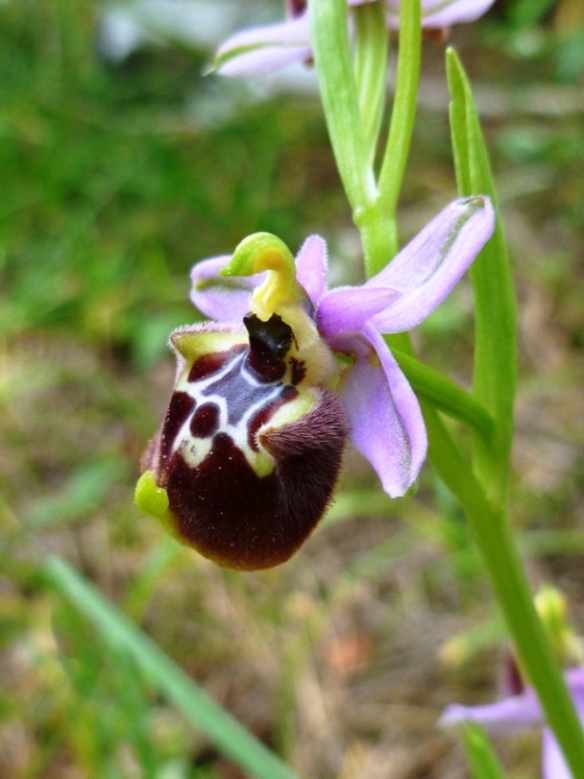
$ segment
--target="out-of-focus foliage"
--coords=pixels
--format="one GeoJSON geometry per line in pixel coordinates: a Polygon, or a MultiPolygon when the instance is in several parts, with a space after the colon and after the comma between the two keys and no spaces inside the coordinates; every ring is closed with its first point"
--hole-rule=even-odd
{"type": "MultiPolygon", "coordinates": [[[[307,107],[281,102],[276,113],[272,104],[237,111],[237,93],[233,94],[228,118],[215,123],[212,113],[215,94],[218,106],[228,100],[232,85],[202,75],[206,54],[157,47],[140,50],[118,66],[100,60],[96,44],[99,4],[35,3],[10,3],[1,9],[0,70],[4,75],[0,85],[0,174],[3,184],[1,241],[4,274],[2,327],[9,334],[28,327],[71,326],[90,339],[128,347],[140,364],[151,364],[171,327],[194,316],[187,304],[188,271],[193,262],[214,253],[227,252],[248,232],[263,229],[285,235],[292,242],[301,240],[299,222],[311,222],[307,200],[314,169],[311,156],[326,158],[326,138],[315,100],[307,107]]],[[[337,183],[331,167],[324,174],[337,183]]]]}

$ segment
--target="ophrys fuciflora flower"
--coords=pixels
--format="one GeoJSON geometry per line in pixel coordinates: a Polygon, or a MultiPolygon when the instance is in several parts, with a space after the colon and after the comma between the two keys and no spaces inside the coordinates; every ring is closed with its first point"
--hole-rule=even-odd
{"type": "Polygon", "coordinates": [[[136,503],[161,520],[173,535],[223,566],[244,570],[267,568],[286,561],[312,532],[328,505],[336,483],[347,435],[376,469],[385,491],[393,497],[403,495],[416,478],[426,453],[426,436],[418,401],[381,335],[409,330],[425,318],[452,289],[493,231],[493,210],[487,198],[477,197],[453,202],[415,237],[382,272],[361,286],[326,290],[326,244],[316,235],[308,239],[295,259],[278,237],[261,233],[247,238],[232,255],[199,262],[193,269],[193,300],[198,308],[216,321],[179,328],[170,338],[178,363],[176,383],[165,419],[143,458],[143,474],[137,486],[136,503]]]}

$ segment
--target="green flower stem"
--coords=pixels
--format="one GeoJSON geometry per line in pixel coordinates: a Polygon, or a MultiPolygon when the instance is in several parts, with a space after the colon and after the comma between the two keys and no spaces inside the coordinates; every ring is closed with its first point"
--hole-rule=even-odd
{"type": "MultiPolygon", "coordinates": [[[[415,118],[420,70],[421,52],[421,0],[401,0],[400,12],[399,50],[395,93],[388,139],[378,184],[383,218],[391,221],[392,246],[392,257],[398,252],[398,241],[396,221],[396,211],[411,140],[415,118]]],[[[382,266],[375,269],[375,273],[381,270],[382,266]]]]}
{"type": "Polygon", "coordinates": [[[475,723],[469,723],[464,726],[463,731],[463,737],[464,743],[472,773],[473,779],[505,779],[505,775],[497,757],[483,729],[475,723]]]}
{"type": "Polygon", "coordinates": [[[437,472],[462,505],[487,568],[493,588],[518,654],[531,684],[536,691],[548,723],[552,729],[575,779],[584,779],[584,737],[577,714],[543,627],[535,609],[530,589],[505,514],[487,501],[482,488],[465,458],[461,454],[435,410],[427,402],[421,402],[429,438],[429,456],[437,472]]]}
{"type": "Polygon", "coordinates": [[[335,158],[342,182],[354,214],[358,214],[372,206],[376,202],[377,192],[372,168],[368,161],[369,155],[362,125],[354,73],[348,27],[348,8],[346,0],[309,0],[309,10],[312,46],[327,125],[335,158]]]}
{"type": "Polygon", "coordinates": [[[389,37],[385,22],[383,7],[380,2],[369,2],[355,7],[353,12],[355,21],[354,67],[360,112],[368,155],[368,164],[373,164],[385,104],[387,77],[388,45],[389,37]]]}
{"type": "Polygon", "coordinates": [[[82,613],[94,623],[100,635],[112,648],[124,651],[137,663],[145,677],[192,723],[197,727],[226,755],[251,776],[257,779],[298,779],[297,774],[215,702],[145,634],[124,614],[106,600],[65,561],[56,557],[52,557],[45,563],[44,572],[50,583],[82,613]]]}
{"type": "Polygon", "coordinates": [[[371,278],[388,264],[397,252],[395,222],[383,212],[379,198],[374,204],[353,214],[354,221],[359,231],[363,248],[363,256],[366,278],[371,278]]]}
{"type": "MultiPolygon", "coordinates": [[[[415,117],[421,58],[421,11],[420,0],[404,0],[400,7],[400,23],[399,46],[396,86],[387,145],[384,154],[378,185],[378,194],[374,202],[353,214],[355,223],[360,231],[364,252],[364,261],[367,278],[371,277],[382,270],[399,251],[396,217],[398,200],[410,146],[415,117]]],[[[364,84],[359,81],[360,90],[365,90],[364,84]]]]}

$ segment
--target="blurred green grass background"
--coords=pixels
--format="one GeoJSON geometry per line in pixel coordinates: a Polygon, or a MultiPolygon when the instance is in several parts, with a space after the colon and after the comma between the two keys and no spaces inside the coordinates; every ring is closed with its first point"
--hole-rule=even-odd
{"type": "MultiPolygon", "coordinates": [[[[140,515],[131,502],[140,454],[156,427],[172,386],[173,364],[165,346],[170,329],[198,317],[188,302],[189,268],[199,259],[231,251],[242,238],[258,229],[275,232],[295,250],[312,231],[328,238],[336,280],[358,280],[360,257],[315,94],[276,93],[264,100],[245,84],[202,75],[211,53],[175,43],[144,46],[119,63],[98,54],[99,19],[106,6],[94,0],[14,1],[0,4],[0,528],[0,776],[11,779],[64,778],[230,779],[243,776],[147,683],[126,655],[114,651],[70,605],[46,587],[38,572],[49,553],[60,553],[135,621],[206,690],[307,778],[409,779],[467,777],[464,758],[455,736],[438,733],[434,722],[446,702],[492,700],[505,639],[461,512],[428,467],[414,496],[389,502],[362,461],[349,451],[338,500],[321,528],[292,562],[274,570],[250,575],[223,571],[166,538],[153,519],[140,515]]],[[[584,400],[584,14],[579,0],[498,0],[486,19],[451,34],[471,74],[491,147],[516,274],[520,307],[521,365],[512,513],[534,586],[550,580],[565,590],[579,631],[584,633],[584,400]]],[[[442,47],[426,42],[419,118],[400,211],[403,242],[455,195],[448,131],[442,47]]],[[[421,357],[468,385],[471,360],[472,300],[464,284],[414,336],[421,357]]],[[[498,743],[513,779],[538,774],[536,733],[498,743]]]]}

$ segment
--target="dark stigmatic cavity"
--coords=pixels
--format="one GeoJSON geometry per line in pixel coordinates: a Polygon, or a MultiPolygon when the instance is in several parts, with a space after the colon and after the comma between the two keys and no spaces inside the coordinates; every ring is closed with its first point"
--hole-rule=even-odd
{"type": "Polygon", "coordinates": [[[250,349],[247,361],[250,368],[260,381],[271,382],[281,378],[285,374],[286,366],[284,360],[292,344],[293,337],[292,330],[277,314],[273,314],[266,323],[253,314],[249,313],[244,317],[243,322],[249,334],[250,349]]]}

